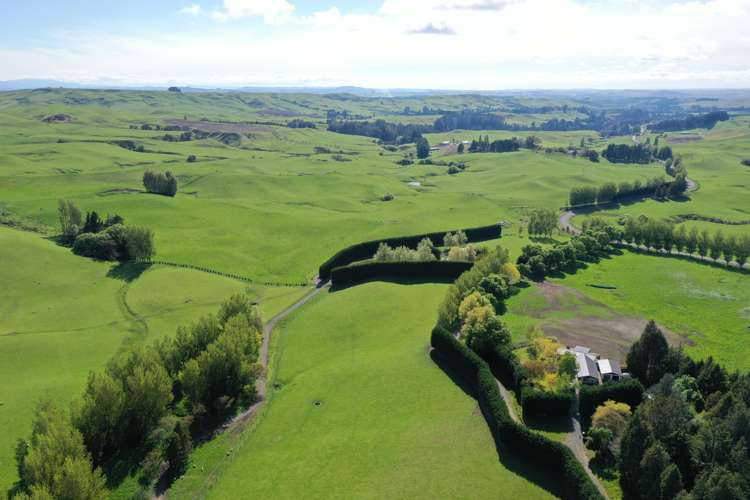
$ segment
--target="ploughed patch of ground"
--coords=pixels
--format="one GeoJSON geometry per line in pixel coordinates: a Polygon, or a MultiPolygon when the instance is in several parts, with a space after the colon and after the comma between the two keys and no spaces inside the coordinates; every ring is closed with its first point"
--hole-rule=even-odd
{"type": "Polygon", "coordinates": [[[260,132],[269,130],[268,127],[254,124],[239,122],[222,122],[195,120],[168,119],[164,122],[169,126],[182,127],[191,130],[199,130],[211,133],[216,132],[225,132],[242,134],[254,132],[260,132]]]}
{"type": "Polygon", "coordinates": [[[667,138],[667,142],[673,144],[687,143],[700,141],[704,139],[702,136],[695,134],[680,134],[676,135],[669,135],[667,138]]]}
{"type": "Polygon", "coordinates": [[[65,114],[55,114],[46,117],[41,121],[48,123],[68,123],[72,122],[73,118],[71,115],[65,114]]]}
{"type": "MultiPolygon", "coordinates": [[[[545,319],[539,326],[545,335],[556,337],[562,344],[570,346],[580,345],[589,347],[604,358],[615,359],[623,363],[632,344],[639,338],[648,322],[647,318],[622,315],[605,304],[592,299],[578,290],[556,284],[545,282],[536,286],[537,292],[546,300],[547,306],[528,311],[530,316],[545,319]],[[554,313],[573,313],[573,317],[554,318],[554,313]]],[[[660,325],[658,325],[671,345],[690,344],[691,340],[660,325]]]]}

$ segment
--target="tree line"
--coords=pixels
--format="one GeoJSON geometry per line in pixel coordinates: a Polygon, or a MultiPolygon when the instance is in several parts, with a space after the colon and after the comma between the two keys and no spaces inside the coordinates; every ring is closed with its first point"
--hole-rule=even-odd
{"type": "Polygon", "coordinates": [[[577,206],[595,204],[603,204],[621,200],[630,197],[640,196],[644,197],[653,196],[659,199],[664,199],[683,195],[688,186],[683,176],[682,182],[668,182],[662,177],[656,177],[644,182],[638,180],[631,182],[623,182],[619,184],[611,183],[606,183],[598,187],[594,186],[573,187],[569,196],[569,205],[573,207],[577,206]]]}
{"type": "Polygon", "coordinates": [[[151,171],[147,169],[143,175],[143,185],[149,193],[158,194],[172,197],[176,194],[178,187],[177,180],[170,171],[164,173],[151,171]]]}
{"type": "Polygon", "coordinates": [[[373,122],[367,121],[351,121],[334,119],[328,121],[328,131],[350,135],[359,135],[376,138],[385,143],[402,144],[414,143],[425,133],[433,132],[433,127],[429,125],[393,123],[380,119],[373,122]]]}
{"type": "Polygon", "coordinates": [[[648,143],[640,143],[632,145],[622,144],[609,144],[602,153],[602,156],[612,163],[629,163],[646,164],[658,160],[665,161],[673,157],[672,149],[668,146],[664,146],[659,149],[658,144],[653,146],[648,143]]]}
{"type": "Polygon", "coordinates": [[[81,210],[73,201],[60,199],[58,203],[58,216],[62,234],[60,240],[63,244],[70,245],[75,254],[105,260],[148,260],[154,255],[155,251],[153,240],[153,234],[149,228],[125,226],[123,217],[116,214],[102,219],[96,211],[86,213],[85,219],[81,210]]]}
{"type": "Polygon", "coordinates": [[[507,139],[502,139],[491,141],[486,134],[483,138],[481,135],[478,139],[472,141],[468,149],[471,152],[512,152],[517,151],[521,148],[535,150],[539,148],[541,144],[541,140],[537,137],[533,136],[529,136],[524,139],[514,137],[507,139]]]}
{"type": "Polygon", "coordinates": [[[217,314],[205,316],[188,327],[179,327],[176,336],[158,341],[150,348],[140,347],[114,356],[102,372],[91,372],[82,399],[72,402],[69,412],[48,402],[41,403],[36,411],[31,438],[18,441],[15,455],[20,478],[19,492],[35,498],[63,498],[93,500],[108,497],[103,470],[116,470],[115,464],[140,460],[139,497],[148,498],[156,481],[164,474],[172,478],[184,472],[195,435],[238,406],[251,404],[256,398],[255,381],[262,368],[257,362],[262,338],[262,321],[258,311],[245,295],[235,295],[222,304],[217,314]]]}
{"type": "Polygon", "coordinates": [[[704,114],[694,115],[683,118],[677,118],[660,121],[649,125],[649,129],[655,132],[664,132],[684,130],[688,130],[698,128],[712,129],[718,122],[729,120],[730,116],[726,111],[715,111],[704,114]]]}
{"type": "Polygon", "coordinates": [[[750,236],[744,235],[740,237],[733,235],[725,236],[721,230],[712,234],[706,229],[699,231],[695,226],[688,231],[683,224],[675,230],[675,225],[667,221],[650,219],[643,216],[637,218],[629,218],[625,224],[622,236],[622,240],[630,244],[641,245],[670,253],[674,250],[692,255],[696,254],[702,257],[709,257],[715,261],[722,259],[727,263],[734,261],[741,267],[745,265],[750,254],[750,236]]]}

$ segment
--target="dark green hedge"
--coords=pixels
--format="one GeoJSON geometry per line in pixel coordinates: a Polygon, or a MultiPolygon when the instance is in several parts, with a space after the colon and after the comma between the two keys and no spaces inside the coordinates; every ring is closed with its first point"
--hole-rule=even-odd
{"type": "Polygon", "coordinates": [[[533,416],[566,416],[570,415],[571,403],[573,391],[548,392],[533,387],[525,386],[521,392],[521,401],[524,417],[533,416]]]}
{"type": "Polygon", "coordinates": [[[492,432],[496,436],[517,453],[538,465],[556,472],[562,486],[561,496],[566,499],[585,500],[603,500],[602,496],[570,449],[564,445],[553,441],[513,421],[499,391],[495,378],[486,362],[454,337],[450,332],[438,326],[433,329],[431,340],[432,346],[466,376],[469,381],[476,384],[478,401],[485,414],[492,432]]]}
{"type": "Polygon", "coordinates": [[[583,386],[580,391],[580,413],[585,423],[589,422],[591,417],[598,406],[609,400],[626,403],[633,409],[641,403],[643,399],[644,387],[637,379],[630,379],[617,382],[593,386],[583,386]]]}
{"type": "MultiPolygon", "coordinates": [[[[330,279],[332,270],[337,267],[348,265],[354,262],[371,258],[377,250],[380,243],[385,243],[392,247],[405,246],[414,249],[423,238],[429,238],[437,245],[442,245],[443,236],[448,232],[453,232],[457,230],[428,233],[419,235],[388,238],[358,243],[342,249],[320,266],[319,271],[319,278],[324,282],[330,279]]],[[[500,223],[473,228],[463,229],[467,236],[469,242],[485,241],[501,237],[502,229],[500,223]]]]}
{"type": "Polygon", "coordinates": [[[426,262],[367,262],[354,264],[347,266],[337,267],[332,270],[330,278],[333,286],[343,287],[379,279],[428,279],[436,281],[453,281],[473,266],[473,262],[451,261],[430,261],[426,262]]]}
{"type": "Polygon", "coordinates": [[[482,357],[488,364],[495,377],[501,381],[506,386],[515,392],[519,400],[521,399],[521,390],[527,377],[526,371],[520,363],[510,347],[502,346],[493,346],[492,348],[480,353],[482,357]]]}

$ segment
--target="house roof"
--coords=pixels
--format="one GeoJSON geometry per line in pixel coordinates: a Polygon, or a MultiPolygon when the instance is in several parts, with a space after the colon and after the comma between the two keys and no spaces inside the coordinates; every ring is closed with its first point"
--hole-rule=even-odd
{"type": "Polygon", "coordinates": [[[585,354],[580,352],[575,353],[578,370],[577,378],[592,377],[598,379],[600,378],[599,372],[596,361],[592,359],[585,354]]]}
{"type": "Polygon", "coordinates": [[[591,349],[587,347],[581,346],[576,346],[571,350],[578,353],[589,354],[591,351],[591,349]]]}
{"type": "Polygon", "coordinates": [[[605,359],[597,361],[597,363],[599,370],[602,374],[615,374],[620,375],[622,374],[621,369],[619,364],[616,360],[605,359]]]}

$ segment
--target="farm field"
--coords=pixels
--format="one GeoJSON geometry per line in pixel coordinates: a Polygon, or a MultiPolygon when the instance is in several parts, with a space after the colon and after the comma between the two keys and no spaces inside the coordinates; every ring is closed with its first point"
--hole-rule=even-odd
{"type": "MultiPolygon", "coordinates": [[[[85,210],[121,214],[128,224],[145,225],[155,230],[157,259],[202,266],[247,276],[258,281],[305,282],[314,276],[319,263],[346,245],[368,239],[487,224],[503,219],[514,220],[536,206],[555,208],[563,205],[571,188],[583,184],[600,185],[614,175],[623,180],[646,179],[658,174],[658,167],[594,164],[584,159],[525,151],[502,154],[465,154],[460,158],[469,168],[459,175],[448,175],[445,165],[398,166],[401,153],[384,150],[368,138],[268,125],[254,126],[238,147],[210,139],[180,143],[161,141],[164,132],[129,129],[131,125],[163,122],[185,114],[197,116],[204,112],[211,120],[236,119],[236,98],[203,95],[178,97],[158,94],[147,107],[138,92],[49,94],[44,107],[34,102],[45,93],[34,95],[29,104],[0,95],[0,114],[9,119],[0,128],[0,191],[1,209],[49,227],[56,226],[56,203],[59,198],[73,199],[85,210]],[[173,170],[181,183],[177,197],[171,198],[144,194],[141,179],[144,169],[173,170]],[[42,117],[54,111],[70,113],[72,123],[41,123],[42,117]],[[128,139],[144,144],[146,152],[136,153],[111,143],[128,139]],[[74,99],[90,99],[88,105],[64,105],[74,99]],[[115,111],[104,115],[95,111],[105,106],[115,111]],[[393,194],[393,201],[380,201],[384,194],[393,194]],[[198,162],[186,163],[189,154],[196,155],[198,162]]],[[[541,132],[541,141],[562,142],[565,134],[541,132]]]]}
{"type": "Polygon", "coordinates": [[[747,356],[747,337],[750,333],[750,292],[746,275],[684,260],[644,255],[624,251],[622,255],[603,260],[564,278],[554,278],[548,283],[528,287],[509,301],[506,318],[516,340],[524,340],[530,333],[539,332],[559,336],[570,344],[590,345],[601,354],[623,360],[628,347],[640,334],[647,319],[653,319],[667,330],[667,338],[674,343],[681,343],[688,354],[697,358],[712,356],[730,369],[747,370],[750,366],[747,356]],[[590,285],[605,285],[614,289],[597,288],[590,285]]]}
{"type": "MultiPolygon", "coordinates": [[[[7,431],[0,436],[0,485],[9,487],[16,478],[13,448],[17,439],[29,435],[33,410],[40,399],[50,399],[63,405],[80,395],[90,370],[99,370],[117,351],[139,343],[149,343],[160,337],[174,334],[176,327],[215,311],[219,303],[232,294],[247,289],[246,283],[196,271],[155,266],[139,274],[131,268],[81,258],[35,234],[0,227],[0,262],[15,264],[0,266],[0,335],[0,419],[0,427],[7,431]]],[[[299,298],[306,291],[300,288],[252,287],[247,291],[256,300],[265,316],[270,317],[299,298]]]]}
{"type": "Polygon", "coordinates": [[[229,459],[209,448],[223,445],[212,443],[194,453],[190,472],[176,483],[168,495],[174,498],[241,498],[249,488],[265,498],[319,498],[342,497],[375,498],[497,498],[498,493],[525,498],[552,498],[551,494],[528,479],[527,471],[534,470],[517,462],[503,450],[499,454],[475,400],[463,392],[431,359],[428,346],[436,308],[447,288],[443,285],[403,285],[373,283],[323,295],[286,320],[277,331],[272,380],[279,385],[262,419],[228,450],[229,459]]]}

